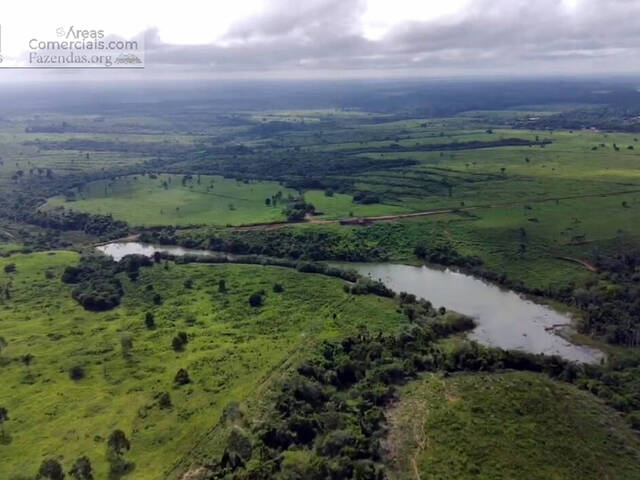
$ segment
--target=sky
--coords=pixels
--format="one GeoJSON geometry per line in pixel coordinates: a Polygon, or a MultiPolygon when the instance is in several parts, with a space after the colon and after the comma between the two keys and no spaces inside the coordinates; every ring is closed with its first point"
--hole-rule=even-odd
{"type": "MultiPolygon", "coordinates": [[[[594,74],[635,73],[640,67],[640,0],[250,0],[110,1],[70,0],[31,0],[27,2],[8,0],[0,4],[0,53],[4,58],[4,66],[21,64],[28,56],[30,39],[55,39],[58,27],[103,30],[109,38],[144,38],[144,71],[109,72],[109,78],[131,76],[171,78],[250,78],[387,77],[400,76],[594,74]]],[[[102,72],[26,71],[0,68],[0,80],[38,78],[56,75],[106,75],[102,72]]]]}

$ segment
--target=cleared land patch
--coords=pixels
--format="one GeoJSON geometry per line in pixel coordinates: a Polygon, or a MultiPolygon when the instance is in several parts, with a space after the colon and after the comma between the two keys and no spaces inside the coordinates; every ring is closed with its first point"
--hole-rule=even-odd
{"type": "MultiPolygon", "coordinates": [[[[404,319],[392,300],[369,296],[354,297],[343,292],[344,281],[282,268],[238,265],[158,265],[142,269],[135,283],[125,275],[120,276],[125,292],[122,305],[111,311],[99,313],[85,311],[71,298],[70,287],[59,280],[65,267],[76,263],[78,256],[73,252],[58,251],[8,257],[0,260],[0,330],[8,345],[0,353],[3,381],[0,387],[0,404],[8,409],[9,419],[4,425],[8,441],[1,445],[0,479],[20,474],[34,474],[42,459],[56,457],[67,471],[78,456],[89,455],[97,478],[107,478],[106,439],[115,428],[123,429],[132,444],[125,457],[136,464],[132,478],[154,480],[165,476],[218,421],[228,402],[245,400],[261,385],[277,377],[282,363],[305,353],[314,343],[355,332],[364,317],[371,330],[394,330],[404,319]],[[180,368],[186,369],[192,382],[180,387],[173,380],[180,368]],[[171,343],[179,332],[185,332],[189,342],[177,352],[171,343]],[[262,307],[251,307],[249,296],[264,290],[262,307]],[[169,393],[171,406],[161,406],[160,399],[163,392],[169,393]],[[147,311],[155,317],[152,329],[144,323],[147,311]],[[275,283],[281,284],[283,292],[274,292],[275,283]],[[128,349],[122,339],[129,339],[133,345],[128,349]],[[23,359],[29,354],[34,358],[27,364],[23,359]],[[221,292],[220,280],[226,285],[221,292]]],[[[205,451],[211,457],[223,445],[222,439],[213,439],[205,451]]]]}
{"type": "Polygon", "coordinates": [[[201,224],[226,226],[285,220],[284,211],[288,197],[297,196],[296,192],[274,182],[242,182],[217,176],[177,175],[160,174],[151,176],[137,175],[89,183],[73,194],[73,198],[55,197],[48,202],[49,207],[61,206],[75,210],[101,214],[112,214],[114,218],[126,221],[134,225],[196,225],[201,224]],[[273,198],[279,191],[282,197],[274,203],[273,198]]]}
{"type": "Polygon", "coordinates": [[[390,412],[391,429],[387,442],[389,461],[394,466],[394,479],[451,480],[480,479],[492,480],[520,478],[525,474],[527,479],[594,479],[613,478],[621,480],[638,478],[640,471],[638,460],[638,439],[619,417],[593,397],[570,386],[533,373],[518,373],[462,375],[444,379],[439,376],[429,376],[404,388],[400,401],[390,412]]]}

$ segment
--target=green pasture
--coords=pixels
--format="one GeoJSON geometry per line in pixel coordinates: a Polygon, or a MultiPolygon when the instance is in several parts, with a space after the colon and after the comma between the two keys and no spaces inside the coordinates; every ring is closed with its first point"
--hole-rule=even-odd
{"type": "Polygon", "coordinates": [[[404,388],[399,402],[389,412],[390,432],[386,441],[395,480],[421,478],[425,480],[494,480],[520,478],[524,475],[531,480],[605,479],[630,480],[640,477],[639,449],[640,441],[619,416],[591,395],[572,386],[551,380],[542,375],[524,372],[515,373],[459,375],[448,378],[428,376],[404,388]]]}
{"type": "MultiPolygon", "coordinates": [[[[364,320],[371,330],[391,331],[404,321],[392,300],[369,296],[354,297],[343,292],[341,280],[274,267],[231,265],[159,265],[143,269],[136,283],[122,276],[125,293],[122,305],[111,311],[100,313],[84,311],[71,297],[70,286],[61,283],[60,276],[65,267],[76,263],[78,255],[66,250],[0,258],[0,331],[7,344],[0,354],[3,381],[0,387],[0,405],[8,408],[9,420],[4,424],[5,436],[0,446],[0,478],[34,474],[44,458],[57,458],[68,471],[75,459],[86,454],[94,466],[95,478],[107,478],[106,439],[114,429],[123,429],[132,444],[125,457],[136,464],[132,479],[164,479],[191,454],[191,449],[217,425],[223,410],[230,402],[254,399],[259,391],[279,376],[285,362],[298,358],[320,341],[354,332],[364,320]],[[182,352],[172,350],[172,339],[180,330],[187,333],[189,342],[182,352]],[[192,383],[179,387],[173,381],[179,368],[187,369],[192,383]],[[249,295],[264,290],[264,306],[255,309],[248,304],[249,295]],[[162,409],[158,403],[159,393],[168,392],[173,406],[162,409]],[[80,366],[84,372],[83,379],[71,380],[69,371],[80,366]],[[156,327],[148,329],[144,320],[146,312],[153,312],[156,327]],[[121,346],[122,337],[132,340],[133,347],[128,355],[121,346]],[[272,291],[276,281],[285,289],[280,294],[272,291]],[[15,264],[14,273],[5,273],[5,265],[15,264]],[[226,292],[219,292],[219,280],[226,282],[226,292]],[[34,358],[28,365],[22,360],[29,354],[34,358]],[[161,305],[153,300],[156,293],[161,299],[161,305]]],[[[205,448],[208,455],[219,454],[223,440],[214,438],[205,448]]]]}
{"type": "Polygon", "coordinates": [[[254,182],[246,183],[217,176],[196,176],[183,183],[183,175],[174,175],[162,174],[152,178],[143,175],[123,177],[112,180],[94,182],[85,186],[77,192],[73,201],[60,197],[49,199],[48,206],[61,206],[75,210],[101,214],[111,214],[117,219],[126,221],[133,225],[190,225],[205,224],[222,226],[281,221],[285,219],[284,212],[287,199],[297,195],[295,191],[284,187],[274,182],[254,182]],[[282,192],[282,200],[274,204],[266,205],[265,200],[275,196],[278,192],[282,192]]]}

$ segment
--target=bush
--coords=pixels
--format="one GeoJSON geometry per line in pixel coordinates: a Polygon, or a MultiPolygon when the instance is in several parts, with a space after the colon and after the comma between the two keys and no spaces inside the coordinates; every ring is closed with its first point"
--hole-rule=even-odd
{"type": "Polygon", "coordinates": [[[273,291],[277,293],[280,293],[284,291],[284,287],[279,283],[275,283],[273,287],[273,291]]]}
{"type": "Polygon", "coordinates": [[[263,303],[263,299],[261,295],[257,293],[253,294],[249,297],[249,302],[250,306],[256,308],[260,307],[263,303]]]}
{"type": "Polygon", "coordinates": [[[155,328],[155,322],[154,315],[152,312],[148,311],[145,315],[145,324],[148,329],[152,329],[155,328]]]}
{"type": "Polygon", "coordinates": [[[70,471],[69,472],[72,477],[77,480],[93,480],[93,473],[91,463],[87,456],[82,456],[75,461],[70,471]]]}
{"type": "Polygon", "coordinates": [[[84,378],[85,374],[84,370],[82,366],[75,366],[70,369],[69,374],[70,379],[75,380],[73,381],[78,381],[84,378]]]}
{"type": "Polygon", "coordinates": [[[172,348],[176,351],[181,351],[185,348],[184,347],[188,342],[188,338],[186,332],[180,332],[173,338],[172,343],[172,348]]]}
{"type": "Polygon", "coordinates": [[[163,392],[158,395],[158,404],[161,409],[167,409],[172,407],[172,404],[170,396],[168,392],[163,392]]]}
{"type": "Polygon", "coordinates": [[[64,479],[64,475],[62,467],[58,461],[53,459],[47,459],[42,462],[38,471],[38,477],[53,480],[60,480],[64,479]]]}
{"type": "Polygon", "coordinates": [[[174,381],[177,385],[182,386],[180,385],[185,385],[191,382],[190,378],[187,371],[184,369],[179,369],[175,376],[174,381]]]}

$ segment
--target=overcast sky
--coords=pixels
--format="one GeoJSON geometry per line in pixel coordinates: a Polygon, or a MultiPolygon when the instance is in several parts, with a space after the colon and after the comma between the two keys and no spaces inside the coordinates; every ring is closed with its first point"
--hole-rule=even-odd
{"type": "MultiPolygon", "coordinates": [[[[0,5],[0,25],[2,29],[2,56],[15,59],[24,55],[30,38],[55,37],[56,27],[100,28],[109,34],[129,38],[144,31],[146,40],[146,69],[138,76],[237,77],[343,77],[430,75],[601,73],[637,72],[640,67],[640,0],[267,0],[191,0],[146,2],[126,0],[93,1],[7,0],[0,5]]],[[[0,70],[0,80],[57,73],[0,70]]]]}

